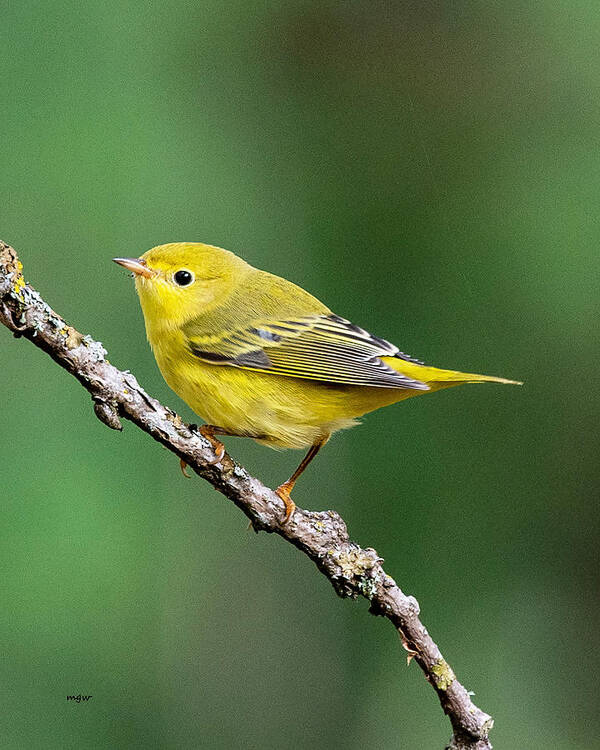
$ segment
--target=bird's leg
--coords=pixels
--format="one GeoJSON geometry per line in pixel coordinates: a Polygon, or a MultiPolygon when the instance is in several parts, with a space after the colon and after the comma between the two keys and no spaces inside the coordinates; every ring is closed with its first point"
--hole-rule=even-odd
{"type": "Polygon", "coordinates": [[[295,504],[291,498],[290,494],[296,482],[299,477],[329,438],[329,434],[312,445],[308,452],[298,467],[289,479],[278,487],[275,491],[284,503],[285,509],[284,518],[282,522],[284,525],[288,523],[295,509],[295,504]]]}
{"type": "Polygon", "coordinates": [[[214,436],[218,435],[225,435],[232,434],[225,430],[217,426],[211,425],[202,425],[197,431],[210,442],[213,448],[215,455],[215,460],[210,462],[212,464],[216,464],[221,461],[225,454],[225,445],[214,436]]]}
{"type": "MultiPolygon", "coordinates": [[[[212,425],[203,425],[195,429],[198,432],[211,443],[215,454],[215,459],[207,463],[213,465],[219,463],[225,454],[225,445],[214,436],[219,435],[232,435],[234,434],[220,427],[212,425]]],[[[180,459],[180,467],[183,474],[186,478],[190,478],[190,475],[186,472],[187,464],[184,459],[180,459]]]]}

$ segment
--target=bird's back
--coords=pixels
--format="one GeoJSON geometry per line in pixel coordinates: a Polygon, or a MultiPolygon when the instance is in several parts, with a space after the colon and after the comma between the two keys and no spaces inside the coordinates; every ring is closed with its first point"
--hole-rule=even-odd
{"type": "Polygon", "coordinates": [[[186,326],[186,333],[219,335],[224,332],[238,330],[251,325],[260,320],[282,320],[308,315],[325,315],[330,313],[329,309],[315,297],[292,282],[256,268],[250,267],[218,305],[205,312],[200,310],[186,326]]]}

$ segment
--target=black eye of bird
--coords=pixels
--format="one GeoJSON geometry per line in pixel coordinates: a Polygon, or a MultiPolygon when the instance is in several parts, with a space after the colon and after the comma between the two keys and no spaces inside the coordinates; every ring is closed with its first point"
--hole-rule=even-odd
{"type": "Polygon", "coordinates": [[[190,285],[194,281],[194,277],[193,273],[187,270],[183,269],[178,271],[174,274],[174,279],[177,285],[184,287],[190,285]]]}

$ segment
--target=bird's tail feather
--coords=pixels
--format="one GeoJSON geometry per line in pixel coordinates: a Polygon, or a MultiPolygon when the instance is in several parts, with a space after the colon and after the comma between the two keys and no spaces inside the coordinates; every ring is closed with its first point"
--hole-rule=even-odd
{"type": "Polygon", "coordinates": [[[521,381],[514,380],[493,376],[470,373],[464,373],[459,371],[445,370],[435,368],[431,368],[434,372],[433,382],[450,383],[467,383],[492,382],[505,384],[524,385],[521,381]]]}
{"type": "Polygon", "coordinates": [[[434,390],[438,388],[448,387],[465,383],[493,382],[507,384],[522,385],[522,382],[499,377],[443,369],[411,362],[396,358],[385,357],[386,363],[404,375],[427,384],[434,390]]]}

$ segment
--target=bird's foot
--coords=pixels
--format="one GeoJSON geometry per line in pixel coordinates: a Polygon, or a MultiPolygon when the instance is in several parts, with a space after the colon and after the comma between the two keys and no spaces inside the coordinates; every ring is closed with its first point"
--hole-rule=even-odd
{"type": "Polygon", "coordinates": [[[286,525],[290,520],[295,510],[296,506],[290,496],[290,493],[295,483],[288,481],[279,486],[275,491],[276,493],[284,503],[285,509],[284,518],[281,525],[286,525]]]}
{"type": "Polygon", "coordinates": [[[187,478],[191,478],[191,475],[186,472],[187,464],[184,460],[185,459],[180,459],[180,468],[183,475],[187,478]]]}
{"type": "MultiPolygon", "coordinates": [[[[225,454],[225,445],[215,437],[215,428],[210,425],[203,425],[198,428],[197,425],[190,425],[190,428],[197,432],[210,442],[215,454],[215,459],[211,461],[207,461],[208,464],[213,465],[220,463],[225,454]]],[[[185,471],[188,465],[183,459],[180,459],[180,467],[183,474],[186,478],[191,478],[189,474],[185,471]]]]}
{"type": "Polygon", "coordinates": [[[201,435],[210,442],[215,454],[215,459],[207,463],[212,465],[220,463],[225,454],[225,445],[215,437],[214,427],[210,425],[203,425],[197,430],[201,435]]]}

